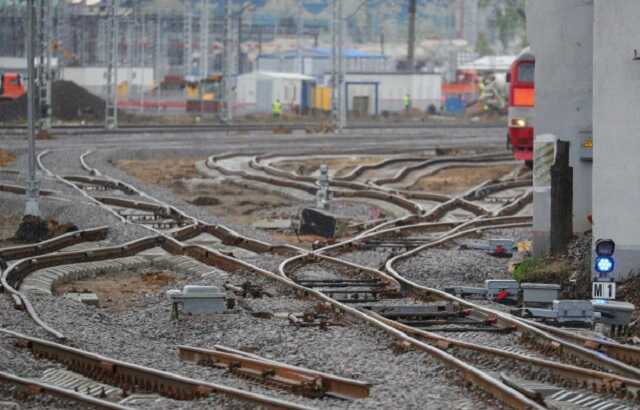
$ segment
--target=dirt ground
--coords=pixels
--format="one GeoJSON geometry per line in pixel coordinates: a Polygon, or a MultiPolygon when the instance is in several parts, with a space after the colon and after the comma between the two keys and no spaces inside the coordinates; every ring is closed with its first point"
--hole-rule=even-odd
{"type": "Polygon", "coordinates": [[[337,158],[322,158],[306,160],[285,160],[272,164],[276,167],[283,170],[296,173],[307,176],[312,174],[318,170],[322,164],[326,164],[330,169],[338,170],[335,175],[338,176],[342,176],[347,174],[358,166],[374,164],[383,160],[386,157],[378,156],[373,156],[369,157],[359,157],[337,158]]]}
{"type": "Polygon", "coordinates": [[[116,162],[116,166],[142,182],[162,186],[170,189],[183,200],[194,205],[204,207],[212,215],[223,217],[228,221],[240,224],[250,224],[264,217],[264,213],[282,207],[294,205],[293,201],[283,196],[268,191],[229,182],[219,183],[214,183],[206,181],[197,181],[200,177],[195,167],[195,162],[205,158],[181,158],[169,160],[124,160],[116,162]],[[255,213],[263,214],[257,217],[255,213]]]}
{"type": "Polygon", "coordinates": [[[501,177],[514,170],[515,165],[498,165],[483,167],[453,168],[444,169],[432,175],[422,177],[412,186],[408,189],[419,191],[427,191],[437,193],[448,194],[459,193],[471,188],[487,180],[501,177]]]}
{"type": "Polygon", "coordinates": [[[161,160],[122,160],[116,161],[115,165],[131,176],[145,183],[170,187],[176,180],[184,178],[195,178],[199,176],[195,167],[197,161],[205,160],[207,158],[193,157],[161,160]]]}
{"type": "Polygon", "coordinates": [[[13,246],[18,245],[18,243],[12,239],[18,228],[22,219],[16,214],[14,215],[0,215],[0,247],[13,246]]]}
{"type": "Polygon", "coordinates": [[[61,296],[68,292],[93,292],[99,297],[99,307],[114,312],[120,312],[144,306],[143,300],[146,294],[157,293],[167,286],[178,281],[175,273],[150,271],[142,273],[116,273],[101,275],[95,278],[89,278],[64,284],[54,290],[55,294],[61,296]]]}
{"type": "Polygon", "coordinates": [[[11,164],[12,163],[16,160],[16,157],[12,154],[6,150],[0,149],[0,167],[4,167],[11,164]]]}

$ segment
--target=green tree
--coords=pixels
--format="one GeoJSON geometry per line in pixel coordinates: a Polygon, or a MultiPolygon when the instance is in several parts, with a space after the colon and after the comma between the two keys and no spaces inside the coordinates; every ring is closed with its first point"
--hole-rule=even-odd
{"type": "Polygon", "coordinates": [[[490,46],[489,42],[487,38],[486,33],[483,32],[479,33],[478,38],[476,44],[476,51],[480,56],[493,55],[495,54],[495,52],[490,46]]]}
{"type": "Polygon", "coordinates": [[[512,39],[517,36],[523,38],[523,45],[526,45],[526,23],[525,0],[479,0],[479,7],[486,9],[490,9],[494,14],[496,27],[500,41],[504,49],[507,49],[512,39]]]}

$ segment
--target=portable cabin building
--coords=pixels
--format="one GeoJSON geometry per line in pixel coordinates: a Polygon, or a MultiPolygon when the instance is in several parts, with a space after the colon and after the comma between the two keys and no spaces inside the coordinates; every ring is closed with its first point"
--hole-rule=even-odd
{"type": "MultiPolygon", "coordinates": [[[[346,90],[345,95],[349,112],[362,114],[377,115],[386,112],[396,112],[404,110],[404,96],[409,94],[411,101],[411,108],[425,112],[432,104],[436,109],[440,108],[442,81],[442,74],[425,73],[379,72],[350,72],[345,75],[346,90]]],[[[330,74],[325,73],[325,84],[330,84],[330,74]]]]}
{"type": "Polygon", "coordinates": [[[313,77],[301,74],[263,71],[254,71],[237,77],[235,114],[270,113],[272,109],[272,103],[279,98],[284,112],[299,109],[303,112],[313,106],[313,88],[316,82],[313,77]]]}

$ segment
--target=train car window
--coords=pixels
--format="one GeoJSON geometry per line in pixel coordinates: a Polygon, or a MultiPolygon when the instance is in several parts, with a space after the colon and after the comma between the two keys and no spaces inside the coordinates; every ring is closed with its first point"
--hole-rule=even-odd
{"type": "Polygon", "coordinates": [[[534,83],[535,67],[535,63],[523,63],[518,66],[518,82],[534,83]]]}

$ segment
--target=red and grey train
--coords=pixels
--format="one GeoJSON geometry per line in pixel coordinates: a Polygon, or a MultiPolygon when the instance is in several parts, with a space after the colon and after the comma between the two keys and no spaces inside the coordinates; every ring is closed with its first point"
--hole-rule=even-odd
{"type": "Polygon", "coordinates": [[[520,54],[512,64],[508,75],[509,87],[508,128],[508,135],[507,140],[513,151],[515,159],[525,161],[528,165],[532,165],[533,155],[533,147],[534,133],[533,122],[535,115],[535,57],[528,47],[520,54]]]}

